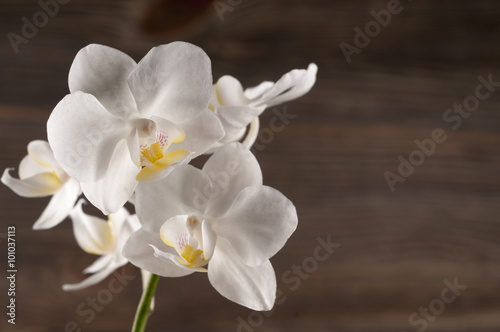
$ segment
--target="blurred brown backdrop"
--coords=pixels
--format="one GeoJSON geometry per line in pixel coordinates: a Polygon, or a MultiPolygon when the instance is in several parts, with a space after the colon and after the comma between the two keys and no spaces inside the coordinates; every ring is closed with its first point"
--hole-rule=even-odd
{"type": "MultiPolygon", "coordinates": [[[[42,7],[34,0],[3,0],[1,8],[0,137],[0,168],[17,167],[30,140],[46,138],[45,123],[53,107],[67,92],[67,74],[77,50],[92,42],[116,47],[138,60],[153,46],[181,39],[201,46],[212,59],[214,79],[228,73],[240,79],[245,86],[253,86],[264,80],[275,80],[292,68],[305,68],[310,61],[319,65],[318,82],[309,94],[286,105],[287,112],[297,116],[256,154],[264,173],[264,182],[286,194],[298,207],[300,225],[284,249],[272,260],[283,296],[272,314],[258,315],[224,299],[211,287],[205,275],[199,274],[182,279],[161,279],[157,294],[156,307],[147,331],[241,331],[469,331],[500,331],[500,178],[498,168],[500,161],[500,91],[494,91],[455,131],[443,119],[444,112],[475,93],[479,74],[500,82],[500,2],[491,0],[465,1],[402,1],[400,12],[347,63],[339,45],[343,42],[354,45],[355,27],[363,28],[374,19],[370,12],[387,9],[387,1],[307,0],[219,0],[231,9],[218,16],[216,9],[205,1],[166,2],[121,0],[72,0],[60,7],[57,14],[15,53],[6,35],[10,32],[21,34],[24,16],[30,20],[42,7]],[[416,147],[414,140],[430,138],[433,128],[442,128],[449,137],[392,193],[383,175],[387,171],[397,173],[399,154],[406,158],[416,147]],[[320,238],[328,238],[340,245],[326,261],[307,266],[310,272],[295,276],[293,266],[308,265],[320,238]],[[446,280],[455,280],[468,287],[441,309],[439,300],[446,280]],[[430,312],[409,322],[410,315],[431,305],[430,312]]],[[[4,312],[0,324],[1,331],[65,331],[68,321],[85,331],[129,331],[141,291],[139,272],[130,265],[118,272],[136,277],[108,303],[89,313],[88,298],[95,298],[111,279],[81,292],[64,293],[60,285],[82,280],[81,271],[96,258],[82,252],[75,243],[69,220],[49,231],[34,231],[30,229],[49,199],[25,199],[0,186],[1,234],[12,224],[17,225],[17,325],[7,324],[4,312]]],[[[268,128],[273,114],[270,110],[261,118],[262,128],[268,128]]],[[[0,287],[6,305],[7,280],[3,277],[0,287]]],[[[6,255],[1,255],[2,276],[6,270],[6,255]]],[[[6,253],[5,239],[1,238],[1,253],[6,253]]]]}

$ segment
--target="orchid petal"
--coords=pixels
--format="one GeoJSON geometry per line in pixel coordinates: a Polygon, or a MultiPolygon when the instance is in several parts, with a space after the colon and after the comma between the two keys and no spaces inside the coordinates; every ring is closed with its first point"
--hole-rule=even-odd
{"type": "Polygon", "coordinates": [[[203,172],[208,175],[213,185],[214,193],[208,203],[206,214],[207,216],[216,217],[222,216],[230,207],[233,201],[242,190],[249,186],[253,186],[262,185],[262,173],[259,165],[253,154],[239,143],[231,143],[221,148],[212,155],[203,167],[203,172]]]}
{"type": "Polygon", "coordinates": [[[35,161],[28,155],[21,160],[19,167],[19,178],[22,180],[38,174],[49,172],[52,172],[53,170],[49,168],[47,168],[41,165],[35,161]]]}
{"type": "Polygon", "coordinates": [[[220,78],[217,82],[215,86],[215,91],[218,103],[222,106],[243,106],[248,105],[249,101],[244,95],[242,86],[240,82],[235,78],[231,76],[227,75],[220,78]]]}
{"type": "Polygon", "coordinates": [[[113,48],[96,44],[91,44],[80,50],[74,60],[69,73],[69,88],[71,92],[81,91],[95,96],[104,107],[111,113],[117,116],[126,118],[137,112],[134,98],[128,86],[127,79],[136,66],[136,62],[126,54],[113,48]]]}
{"type": "Polygon", "coordinates": [[[83,212],[82,207],[83,200],[80,200],[70,214],[73,224],[73,232],[79,246],[85,251],[92,254],[96,254],[100,255],[113,253],[115,248],[114,234],[113,234],[110,226],[107,221],[87,214],[83,212]]]}
{"type": "Polygon", "coordinates": [[[219,118],[224,127],[226,133],[224,137],[221,141],[223,143],[228,143],[232,142],[237,141],[242,137],[245,132],[247,127],[255,117],[257,117],[264,111],[265,107],[253,108],[255,107],[246,107],[222,106],[217,107],[215,112],[219,118]]]}
{"type": "Polygon", "coordinates": [[[71,177],[83,182],[94,182],[100,179],[106,174],[111,157],[119,141],[128,136],[132,128],[127,127],[126,122],[110,114],[99,102],[94,96],[81,92],[76,92],[63,98],[54,109],[48,120],[47,127],[48,139],[56,159],[62,167],[71,177]]]}
{"type": "Polygon", "coordinates": [[[108,221],[113,231],[113,235],[116,235],[118,238],[118,240],[122,240],[122,235],[125,236],[129,233],[129,235],[135,231],[135,229],[133,230],[128,226],[129,224],[130,213],[128,211],[125,207],[122,207],[115,212],[108,215],[108,221]]]}
{"type": "Polygon", "coordinates": [[[162,241],[158,232],[155,233],[147,231],[145,228],[141,228],[130,236],[123,249],[123,256],[127,259],[134,265],[142,269],[150,272],[154,274],[166,277],[179,277],[188,275],[194,272],[193,270],[188,270],[179,266],[173,261],[169,261],[159,258],[154,255],[155,252],[151,245],[161,248],[162,252],[174,255],[175,253],[175,249],[167,246],[162,241]]]}
{"type": "Polygon", "coordinates": [[[203,110],[199,116],[195,119],[177,123],[184,131],[186,135],[184,141],[175,144],[175,149],[186,149],[194,153],[190,158],[194,158],[202,154],[208,150],[223,137],[224,137],[225,133],[223,126],[217,116],[207,108],[203,110]]]}
{"type": "Polygon", "coordinates": [[[182,128],[170,121],[157,116],[151,116],[150,120],[152,120],[156,123],[157,127],[163,131],[167,137],[164,137],[165,142],[161,144],[162,146],[166,145],[170,145],[172,143],[180,142],[184,140],[186,135],[182,128]]]}
{"type": "Polygon", "coordinates": [[[276,296],[276,277],[271,263],[267,260],[258,266],[252,267],[246,265],[240,260],[238,256],[232,253],[234,250],[227,240],[219,238],[217,244],[214,254],[210,261],[208,269],[208,278],[213,287],[222,295],[232,301],[254,310],[269,310],[273,307],[276,296]]]}
{"type": "Polygon", "coordinates": [[[110,264],[112,263],[114,254],[108,254],[106,255],[102,255],[89,266],[82,271],[86,274],[91,274],[96,273],[104,269],[110,264]]]}
{"type": "Polygon", "coordinates": [[[249,106],[259,106],[264,104],[270,107],[295,99],[305,94],[311,89],[315,82],[318,68],[316,64],[311,63],[306,70],[301,70],[295,69],[282,76],[273,87],[269,88],[259,99],[251,102],[249,106]]]}
{"type": "Polygon", "coordinates": [[[134,128],[127,138],[126,140],[128,149],[129,150],[129,154],[132,161],[138,167],[140,167],[140,147],[138,133],[137,129],[134,128]]]}
{"type": "Polygon", "coordinates": [[[135,203],[137,214],[144,228],[150,231],[158,233],[161,227],[165,221],[177,215],[188,215],[197,213],[201,215],[205,208],[212,190],[209,178],[205,173],[189,165],[185,165],[175,169],[168,177],[154,182],[141,182],[137,187],[135,195],[135,203]]]}
{"type": "Polygon", "coordinates": [[[117,269],[128,262],[124,261],[120,264],[113,264],[109,265],[104,269],[90,276],[81,282],[76,284],[64,284],[61,288],[65,291],[77,291],[96,284],[100,282],[106,278],[117,269]]]}
{"type": "Polygon", "coordinates": [[[36,162],[42,166],[54,170],[60,166],[55,159],[52,150],[47,141],[36,140],[30,142],[27,147],[28,155],[36,162]]]}
{"type": "Polygon", "coordinates": [[[137,215],[135,213],[134,215],[130,215],[127,219],[127,222],[133,231],[132,233],[136,231],[142,227],[137,215]]]}
{"type": "Polygon", "coordinates": [[[270,187],[264,186],[254,186],[243,189],[235,199],[227,213],[211,225],[218,236],[227,239],[237,253],[246,264],[252,266],[258,266],[271,257],[284,246],[287,240],[297,227],[298,219],[295,207],[291,201],[278,191],[270,187]]]}
{"type": "Polygon", "coordinates": [[[139,170],[137,166],[132,161],[129,154],[126,140],[125,139],[118,143],[110,161],[108,170],[105,176],[96,182],[90,183],[81,183],[82,191],[90,202],[105,214],[117,212],[128,200],[132,195],[137,184],[135,177],[139,170]]]}
{"type": "Polygon", "coordinates": [[[264,107],[255,108],[251,107],[237,106],[218,106],[215,112],[221,120],[225,125],[224,127],[227,132],[227,126],[240,129],[248,126],[253,119],[258,116],[264,111],[264,107]]]}
{"type": "Polygon", "coordinates": [[[18,195],[24,197],[41,197],[51,195],[58,191],[62,185],[58,177],[52,172],[41,173],[22,180],[17,179],[12,177],[8,172],[14,168],[6,168],[1,178],[1,182],[8,187],[18,195]]]}
{"type": "Polygon", "coordinates": [[[186,225],[188,215],[177,215],[165,221],[165,223],[161,226],[160,231],[160,235],[163,242],[167,245],[174,248],[179,255],[188,243],[189,234],[186,225]]]}
{"type": "Polygon", "coordinates": [[[257,86],[245,89],[244,93],[245,97],[251,100],[253,100],[259,98],[267,91],[272,87],[273,87],[275,83],[270,81],[265,81],[257,85],[257,86]]]}
{"type": "Polygon", "coordinates": [[[217,238],[217,237],[216,233],[212,230],[210,221],[204,220],[202,222],[202,232],[203,254],[206,261],[209,261],[213,255],[215,249],[217,238]]]}
{"type": "Polygon", "coordinates": [[[123,260],[128,261],[122,254],[125,245],[128,240],[133,233],[141,228],[140,223],[136,215],[129,215],[128,211],[124,208],[121,208],[117,214],[110,215],[109,220],[117,225],[118,231],[117,237],[117,242],[115,250],[114,259],[114,263],[118,264],[123,260]]]}
{"type": "Polygon", "coordinates": [[[48,229],[57,225],[65,219],[69,215],[81,193],[80,185],[76,180],[70,179],[54,194],[49,203],[38,219],[33,225],[33,229],[48,229]]]}
{"type": "Polygon", "coordinates": [[[150,272],[143,269],[141,269],[141,273],[143,289],[143,293],[147,288],[149,283],[149,281],[152,275],[150,272]]]}
{"type": "Polygon", "coordinates": [[[183,120],[195,118],[207,107],[211,92],[212,80],[210,59],[201,48],[185,42],[174,42],[169,44],[156,47],[150,50],[148,54],[141,60],[129,77],[128,83],[137,103],[138,109],[143,117],[156,115],[173,122],[177,123],[183,120]]]}

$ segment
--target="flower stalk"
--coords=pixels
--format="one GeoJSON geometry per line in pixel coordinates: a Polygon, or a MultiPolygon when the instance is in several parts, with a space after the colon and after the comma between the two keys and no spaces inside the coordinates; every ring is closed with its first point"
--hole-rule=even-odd
{"type": "Polygon", "coordinates": [[[144,332],[149,316],[152,312],[151,302],[154,296],[159,279],[159,275],[151,274],[148,281],[147,286],[144,288],[142,296],[137,309],[132,329],[132,332],[144,332]]]}

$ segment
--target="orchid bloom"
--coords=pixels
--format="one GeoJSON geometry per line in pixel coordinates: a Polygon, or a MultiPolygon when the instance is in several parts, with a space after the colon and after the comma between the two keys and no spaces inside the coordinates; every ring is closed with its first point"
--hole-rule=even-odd
{"type": "MultiPolygon", "coordinates": [[[[209,108],[215,112],[221,121],[225,130],[226,134],[223,139],[210,150],[211,153],[218,148],[228,143],[238,141],[242,138],[249,124],[258,123],[258,116],[267,108],[301,97],[311,89],[315,83],[318,68],[316,64],[311,63],[306,70],[302,69],[296,69],[289,72],[282,76],[276,83],[268,81],[263,82],[255,87],[244,90],[241,84],[236,78],[227,75],[220,78],[215,85],[213,85],[209,108]]],[[[250,128],[247,138],[243,143],[249,149],[254,142],[259,129],[250,128]]]]}
{"type": "Polygon", "coordinates": [[[141,227],[136,215],[130,215],[126,209],[122,207],[117,213],[110,214],[107,221],[87,214],[82,209],[83,200],[80,200],[71,212],[70,216],[73,223],[73,232],[78,244],[85,252],[102,256],[84,270],[84,273],[91,273],[94,274],[77,284],[67,284],[63,285],[63,290],[68,291],[79,290],[93,285],[103,280],[117,269],[129,262],[121,253],[126,241],[133,232],[141,227]]]}
{"type": "Polygon", "coordinates": [[[46,229],[51,228],[57,225],[65,219],[73,208],[81,192],[80,186],[78,182],[70,177],[61,167],[55,159],[48,142],[40,140],[36,140],[29,143],[27,149],[29,154],[23,158],[19,166],[19,179],[13,178],[9,173],[14,168],[6,168],[1,178],[1,182],[22,197],[41,197],[53,195],[48,205],[33,226],[34,229],[46,229]]]}
{"type": "Polygon", "coordinates": [[[205,152],[223,137],[224,131],[216,115],[208,109],[212,81],[210,58],[199,48],[183,41],[154,47],[138,64],[124,53],[109,47],[92,44],[79,51],[74,60],[69,73],[69,85],[70,93],[59,102],[51,114],[47,124],[48,138],[57,161],[70,176],[80,181],[83,192],[89,201],[105,214],[116,212],[130,199],[139,181],[152,181],[165,177],[177,166],[188,163],[191,159],[205,152]]]}
{"type": "Polygon", "coordinates": [[[207,272],[209,281],[218,292],[230,300],[254,310],[270,310],[274,304],[276,292],[276,277],[269,259],[280,250],[296,228],[298,219],[294,205],[285,196],[275,189],[262,185],[262,175],[258,162],[248,149],[239,143],[231,143],[216,151],[201,170],[186,164],[174,170],[171,175],[157,182],[139,183],[135,194],[136,210],[142,227],[130,237],[125,246],[123,254],[131,263],[154,274],[166,277],[180,277],[196,272],[207,272]]]}

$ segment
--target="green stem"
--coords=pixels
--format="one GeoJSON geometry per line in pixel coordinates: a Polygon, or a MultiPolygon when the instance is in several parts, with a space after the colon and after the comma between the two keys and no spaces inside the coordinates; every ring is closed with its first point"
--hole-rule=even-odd
{"type": "Polygon", "coordinates": [[[159,279],[159,275],[151,274],[147,285],[143,292],[141,299],[139,303],[132,328],[132,332],[144,332],[149,316],[151,313],[151,302],[154,296],[159,279]]]}

